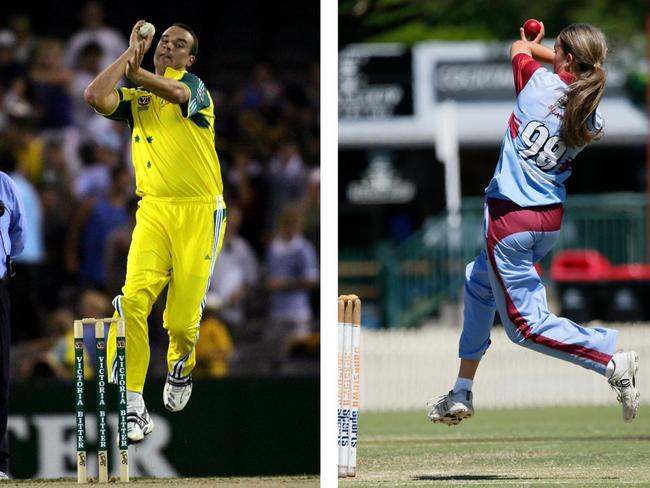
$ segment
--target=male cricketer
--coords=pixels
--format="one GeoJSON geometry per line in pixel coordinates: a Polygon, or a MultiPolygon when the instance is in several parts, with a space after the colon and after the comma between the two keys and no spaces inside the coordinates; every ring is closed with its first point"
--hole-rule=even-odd
{"type": "MultiPolygon", "coordinates": [[[[212,100],[202,80],[186,71],[194,63],[199,42],[190,27],[184,24],[174,24],[163,32],[154,54],[155,75],[141,67],[142,58],[152,44],[153,32],[143,39],[137,32],[146,21],[140,19],[132,29],[128,49],[93,80],[84,93],[86,100],[98,114],[127,123],[131,129],[132,156],[136,180],[136,193],[141,197],[128,256],[126,278],[122,293],[113,300],[116,315],[124,318],[126,327],[128,426],[129,443],[138,443],[155,428],[142,396],[150,356],[147,319],[155,300],[167,284],[168,289],[163,321],[169,337],[167,360],[168,373],[163,392],[163,403],[168,410],[176,412],[185,408],[192,391],[191,372],[195,365],[195,345],[199,336],[199,325],[213,268],[222,244],[226,223],[226,215],[219,161],[215,150],[214,109],[212,100]],[[124,74],[137,88],[115,88],[124,74]]],[[[113,382],[117,380],[115,339],[117,330],[112,325],[108,336],[108,358],[113,382]]]]}

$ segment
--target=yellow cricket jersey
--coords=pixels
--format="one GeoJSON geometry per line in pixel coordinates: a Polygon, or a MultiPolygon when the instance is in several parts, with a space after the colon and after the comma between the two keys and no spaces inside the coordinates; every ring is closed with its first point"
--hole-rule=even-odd
{"type": "Polygon", "coordinates": [[[214,104],[204,84],[198,77],[186,71],[180,71],[167,67],[163,77],[175,79],[187,85],[191,93],[188,102],[179,105],[171,103],[141,87],[135,88],[121,88],[117,90],[119,99],[117,106],[110,114],[101,114],[110,119],[126,122],[132,128],[132,155],[136,179],[136,193],[140,196],[171,197],[204,197],[221,195],[223,191],[219,160],[214,145],[214,104]]]}

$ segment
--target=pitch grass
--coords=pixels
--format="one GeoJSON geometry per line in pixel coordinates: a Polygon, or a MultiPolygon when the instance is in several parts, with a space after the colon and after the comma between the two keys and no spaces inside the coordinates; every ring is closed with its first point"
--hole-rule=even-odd
{"type": "Polygon", "coordinates": [[[547,486],[568,487],[650,487],[650,425],[647,412],[650,408],[642,406],[636,420],[628,425],[622,421],[620,407],[551,408],[500,410],[477,410],[475,417],[453,427],[428,422],[425,411],[386,413],[361,413],[359,421],[358,472],[356,478],[340,479],[340,488],[364,487],[433,486],[474,487],[514,486],[535,487],[547,486]]]}

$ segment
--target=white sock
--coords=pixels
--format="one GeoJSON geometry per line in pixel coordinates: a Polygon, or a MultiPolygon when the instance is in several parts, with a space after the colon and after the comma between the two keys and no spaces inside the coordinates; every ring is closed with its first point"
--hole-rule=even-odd
{"type": "Polygon", "coordinates": [[[458,377],[454,386],[452,390],[452,393],[456,393],[461,390],[465,390],[470,391],[472,390],[473,382],[473,380],[466,378],[458,377]]]}
{"type": "Polygon", "coordinates": [[[137,409],[142,407],[144,404],[143,396],[141,392],[132,391],[127,389],[127,405],[128,405],[137,409]]]}
{"type": "Polygon", "coordinates": [[[606,371],[605,375],[607,379],[610,379],[612,376],[615,370],[615,364],[612,356],[612,358],[609,362],[606,367],[606,371]]]}

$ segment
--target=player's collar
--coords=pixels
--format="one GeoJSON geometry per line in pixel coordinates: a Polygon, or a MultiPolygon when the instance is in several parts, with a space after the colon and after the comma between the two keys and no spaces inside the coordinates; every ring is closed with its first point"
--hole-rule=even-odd
{"type": "Polygon", "coordinates": [[[177,80],[182,78],[187,71],[185,70],[177,70],[173,68],[168,66],[165,70],[163,77],[168,78],[177,79],[177,80]]]}
{"type": "Polygon", "coordinates": [[[567,84],[571,84],[575,79],[575,75],[572,73],[567,71],[563,71],[557,76],[559,76],[561,80],[565,82],[567,84]]]}

